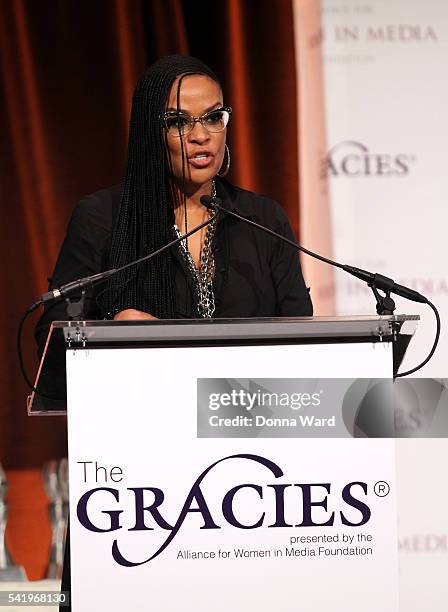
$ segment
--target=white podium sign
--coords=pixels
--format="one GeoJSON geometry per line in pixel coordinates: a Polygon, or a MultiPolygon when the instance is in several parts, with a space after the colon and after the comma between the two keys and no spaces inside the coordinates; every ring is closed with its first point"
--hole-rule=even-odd
{"type": "MultiPolygon", "coordinates": [[[[320,386],[293,397],[286,385],[284,406],[301,427],[313,428],[308,437],[274,437],[261,433],[251,437],[240,420],[235,422],[222,410],[230,405],[249,419],[255,416],[254,396],[263,392],[246,381],[268,379],[282,385],[281,379],[334,378],[391,376],[392,343],[346,343],[325,346],[313,345],[228,346],[81,350],[67,350],[67,383],[70,479],[72,611],[144,612],[221,611],[293,612],[330,609],[334,612],[398,612],[398,599],[395,458],[394,439],[355,439],[348,437],[321,437],[321,432],[332,422],[307,421],[301,425],[297,417],[318,397],[323,401],[320,386]],[[198,437],[198,383],[206,378],[226,383],[204,407],[228,434],[214,437],[198,437]],[[229,437],[228,429],[235,429],[235,437],[229,437]],[[288,404],[288,399],[302,400],[288,404]]],[[[275,411],[271,404],[271,421],[262,429],[276,428],[275,411]]]]}

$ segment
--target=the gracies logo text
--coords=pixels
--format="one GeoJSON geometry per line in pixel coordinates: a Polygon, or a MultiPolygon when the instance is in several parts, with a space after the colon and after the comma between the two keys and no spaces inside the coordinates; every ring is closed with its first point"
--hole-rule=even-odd
{"type": "MultiPolygon", "coordinates": [[[[256,463],[266,469],[276,480],[284,475],[280,467],[266,457],[250,454],[238,454],[222,458],[205,469],[192,485],[174,523],[169,523],[164,512],[165,492],[158,487],[132,487],[127,489],[133,495],[133,511],[131,519],[135,524],[128,531],[166,530],[167,536],[160,546],[142,561],[133,561],[124,557],[116,538],[112,543],[112,557],[120,566],[133,567],[147,563],[162,553],[171,543],[191,513],[198,513],[204,522],[200,530],[218,530],[226,523],[237,529],[333,526],[339,524],[350,527],[364,526],[370,519],[371,511],[366,502],[368,488],[366,482],[348,482],[341,490],[333,492],[331,483],[266,483],[266,476],[263,484],[246,482],[233,487],[223,494],[219,516],[213,516],[201,486],[205,477],[219,464],[225,461],[242,460],[256,463]],[[241,492],[248,489],[260,499],[260,507],[250,521],[241,522],[238,517],[238,498],[241,492]],[[152,494],[152,502],[146,506],[144,500],[145,492],[152,494]],[[267,512],[274,518],[271,522],[267,520],[267,512]],[[285,519],[287,515],[295,517],[295,521],[285,519]],[[287,497],[286,490],[294,494],[287,497]]],[[[84,528],[97,533],[113,532],[122,529],[119,489],[107,487],[97,487],[83,494],[77,505],[77,518],[84,528]],[[109,524],[106,528],[96,525],[89,511],[89,502],[93,496],[109,495],[118,508],[101,510],[100,514],[109,516],[109,524]]]]}
{"type": "Polygon", "coordinates": [[[335,177],[400,177],[407,176],[410,171],[411,165],[415,160],[415,155],[402,153],[393,154],[387,153],[370,152],[368,148],[363,143],[349,140],[338,143],[332,147],[323,161],[323,176],[329,175],[335,177]]]}

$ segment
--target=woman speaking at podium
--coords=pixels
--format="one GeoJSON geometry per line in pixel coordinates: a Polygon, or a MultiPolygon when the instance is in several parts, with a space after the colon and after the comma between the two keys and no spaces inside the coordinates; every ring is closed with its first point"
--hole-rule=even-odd
{"type": "MultiPolygon", "coordinates": [[[[51,288],[109,268],[116,268],[152,252],[205,221],[211,213],[199,202],[202,195],[217,195],[223,206],[293,239],[293,234],[284,212],[274,201],[234,186],[224,179],[231,165],[231,154],[226,142],[226,131],[233,110],[225,105],[220,84],[214,73],[201,61],[190,56],[172,55],[158,60],[144,74],[136,86],[133,99],[126,174],[122,185],[99,191],[81,200],[73,213],[51,282],[51,288]]],[[[312,304],[304,282],[297,253],[278,239],[224,214],[220,214],[217,220],[167,252],[138,267],[132,267],[110,279],[108,283],[87,292],[82,318],[87,319],[112,318],[118,319],[267,317],[312,315],[312,304]]],[[[39,344],[43,345],[50,321],[67,319],[66,304],[61,302],[45,310],[36,330],[39,344]]]]}
{"type": "MultiPolygon", "coordinates": [[[[234,186],[225,180],[231,161],[225,133],[233,110],[226,106],[218,79],[203,62],[188,56],[174,55],[160,59],[147,70],[137,84],[133,99],[126,174],[122,185],[100,191],[82,199],[75,208],[51,281],[51,289],[79,278],[111,268],[117,268],[154,251],[207,220],[210,213],[200,202],[201,195],[216,196],[222,200],[222,206],[292,239],[293,233],[284,212],[274,201],[234,186]]],[[[302,316],[312,315],[312,304],[303,278],[297,253],[280,240],[224,214],[210,224],[164,254],[112,277],[105,285],[91,289],[86,294],[81,316],[85,319],[145,320],[149,319],[302,316]]],[[[36,336],[41,354],[51,321],[68,319],[66,302],[60,301],[45,309],[36,329],[36,336]]],[[[69,590],[69,558],[67,545],[62,590],[69,590]]]]}

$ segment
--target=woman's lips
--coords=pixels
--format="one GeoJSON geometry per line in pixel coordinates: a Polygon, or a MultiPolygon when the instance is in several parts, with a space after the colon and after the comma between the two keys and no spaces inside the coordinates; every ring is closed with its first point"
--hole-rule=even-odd
{"type": "Polygon", "coordinates": [[[212,164],[214,157],[211,153],[199,153],[189,158],[189,164],[195,168],[200,169],[206,168],[212,164]]]}

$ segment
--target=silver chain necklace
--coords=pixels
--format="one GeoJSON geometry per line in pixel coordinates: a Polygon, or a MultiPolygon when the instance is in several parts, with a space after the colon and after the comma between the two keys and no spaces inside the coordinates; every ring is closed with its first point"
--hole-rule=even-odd
{"type": "MultiPolygon", "coordinates": [[[[179,244],[180,251],[192,277],[196,296],[198,313],[201,318],[211,318],[215,310],[215,303],[213,285],[215,270],[215,263],[212,248],[213,240],[215,235],[217,222],[216,218],[207,226],[204,244],[201,256],[200,267],[197,268],[190,252],[187,247],[187,239],[183,240],[179,244]]],[[[212,183],[212,197],[216,197],[216,189],[214,181],[212,183]]],[[[174,229],[176,237],[180,237],[181,233],[175,224],[174,229]]],[[[209,216],[213,215],[210,211],[209,216]]]]}

